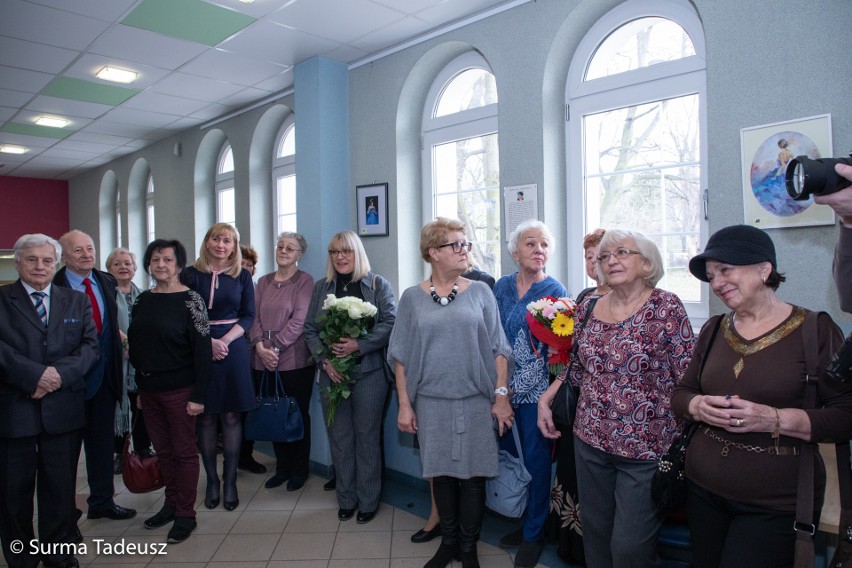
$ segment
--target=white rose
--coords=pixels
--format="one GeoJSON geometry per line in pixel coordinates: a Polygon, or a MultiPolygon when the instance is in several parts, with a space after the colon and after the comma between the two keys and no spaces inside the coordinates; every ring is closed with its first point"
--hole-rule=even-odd
{"type": "Polygon", "coordinates": [[[337,298],[332,294],[328,294],[323,304],[322,309],[324,310],[328,310],[335,307],[337,303],[337,298]]]}

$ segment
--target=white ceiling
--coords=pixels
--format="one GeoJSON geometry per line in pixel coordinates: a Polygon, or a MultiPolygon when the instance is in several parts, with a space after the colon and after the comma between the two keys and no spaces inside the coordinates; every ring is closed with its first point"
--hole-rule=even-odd
{"type": "MultiPolygon", "coordinates": [[[[168,36],[120,23],[145,0],[3,0],[0,15],[0,143],[25,146],[30,150],[24,155],[0,154],[0,175],[53,179],[68,179],[188,128],[194,127],[293,88],[293,65],[317,55],[356,65],[403,43],[455,23],[485,16],[528,0],[255,0],[251,5],[235,0],[207,0],[203,2],[245,14],[257,20],[213,46],[168,36]],[[141,91],[117,106],[40,94],[57,76],[105,84],[93,76],[95,71],[108,64],[136,71],[140,77],[128,87],[141,91]],[[45,115],[66,118],[72,122],[66,129],[74,132],[63,139],[10,131],[32,126],[34,118],[45,115]]],[[[168,0],[177,3],[191,0],[168,0]]]]}

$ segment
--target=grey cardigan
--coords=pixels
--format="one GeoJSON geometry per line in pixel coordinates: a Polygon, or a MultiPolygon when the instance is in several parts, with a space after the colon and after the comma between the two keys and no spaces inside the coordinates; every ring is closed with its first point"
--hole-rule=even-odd
{"type": "MultiPolygon", "coordinates": [[[[363,374],[384,368],[384,351],[388,344],[391,332],[395,321],[397,309],[391,285],[387,280],[371,272],[359,281],[364,300],[376,306],[378,311],[369,337],[357,340],[361,357],[359,372],[363,374]]],[[[323,302],[328,294],[335,294],[336,280],[321,279],[315,284],[304,328],[305,337],[310,353],[319,367],[326,358],[323,353],[323,345],[319,335],[320,330],[316,320],[322,309],[323,302]]]]}

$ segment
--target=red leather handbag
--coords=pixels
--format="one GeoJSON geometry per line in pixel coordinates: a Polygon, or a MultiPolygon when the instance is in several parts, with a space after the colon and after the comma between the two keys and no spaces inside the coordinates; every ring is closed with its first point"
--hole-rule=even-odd
{"type": "Polygon", "coordinates": [[[124,483],[128,490],[133,493],[146,493],[162,488],[165,484],[161,474],[157,456],[142,456],[131,449],[130,444],[131,435],[128,435],[125,444],[123,454],[122,475],[124,483]]]}

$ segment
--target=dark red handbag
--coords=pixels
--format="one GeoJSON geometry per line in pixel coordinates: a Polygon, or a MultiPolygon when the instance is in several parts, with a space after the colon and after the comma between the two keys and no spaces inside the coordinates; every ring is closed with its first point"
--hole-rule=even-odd
{"type": "Polygon", "coordinates": [[[128,490],[133,493],[146,493],[162,488],[165,484],[161,474],[157,456],[142,456],[131,449],[130,444],[132,435],[128,434],[125,444],[123,454],[122,475],[124,483],[128,490]]]}

